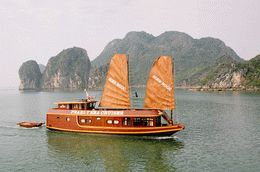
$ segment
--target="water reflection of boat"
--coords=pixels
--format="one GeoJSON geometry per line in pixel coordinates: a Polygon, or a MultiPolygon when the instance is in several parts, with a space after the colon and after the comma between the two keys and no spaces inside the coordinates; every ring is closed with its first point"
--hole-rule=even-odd
{"type": "Polygon", "coordinates": [[[165,136],[168,136],[184,129],[184,125],[180,123],[176,123],[170,118],[168,116],[165,110],[171,110],[175,109],[173,70],[172,58],[168,56],[161,56],[155,60],[151,69],[147,84],[143,109],[130,109],[130,101],[128,79],[128,60],[126,55],[122,54],[116,54],[111,61],[106,80],[102,97],[98,108],[95,108],[96,101],[90,97],[77,102],[58,102],[56,108],[49,109],[47,113],[47,122],[46,127],[55,130],[79,132],[106,134],[129,135],[165,136]],[[161,122],[163,118],[166,123],[161,122]]]}
{"type": "MultiPolygon", "coordinates": [[[[164,141],[141,139],[143,137],[136,137],[109,135],[97,135],[89,134],[89,135],[78,133],[69,133],[53,132],[47,131],[48,152],[55,158],[60,157],[68,162],[73,162],[73,168],[77,166],[82,168],[81,170],[87,169],[87,171],[174,171],[175,159],[177,160],[181,150],[184,146],[183,143],[174,141],[164,141]]],[[[56,162],[57,166],[61,166],[61,171],[64,166],[63,161],[60,160],[56,162]]]]}

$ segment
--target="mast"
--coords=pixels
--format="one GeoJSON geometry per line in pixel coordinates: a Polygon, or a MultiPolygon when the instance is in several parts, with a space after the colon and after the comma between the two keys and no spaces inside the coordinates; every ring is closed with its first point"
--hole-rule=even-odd
{"type": "Polygon", "coordinates": [[[134,81],[135,73],[133,61],[135,61],[130,58],[133,58],[134,57],[129,58],[131,57],[129,55],[127,56],[128,58],[128,69],[129,77],[128,75],[129,85],[129,90],[131,102],[131,108],[135,108],[138,107],[138,100],[140,99],[138,95],[137,89],[133,87],[135,86],[133,85],[134,81]]]}
{"type": "MultiPolygon", "coordinates": [[[[174,82],[175,74],[175,69],[174,62],[174,58],[172,58],[172,72],[173,80],[174,82]]],[[[171,108],[171,120],[173,120],[173,111],[171,108]]],[[[175,90],[173,93],[173,97],[175,98],[175,90]]],[[[175,88],[174,83],[173,81],[173,90],[175,88]]],[[[176,107],[176,102],[175,105],[176,107]]]]}
{"type": "Polygon", "coordinates": [[[131,101],[130,107],[133,108],[133,104],[132,106],[133,103],[132,98],[132,87],[131,82],[132,84],[131,80],[132,76],[130,75],[132,75],[131,71],[132,71],[130,68],[130,60],[129,55],[125,55],[127,56],[128,64],[127,62],[128,74],[128,81],[129,87],[130,99],[130,103],[131,101]]]}

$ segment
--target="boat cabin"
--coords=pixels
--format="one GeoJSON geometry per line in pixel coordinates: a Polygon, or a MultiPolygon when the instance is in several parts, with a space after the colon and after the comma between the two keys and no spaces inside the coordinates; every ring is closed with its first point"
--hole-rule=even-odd
{"type": "MultiPolygon", "coordinates": [[[[81,101],[63,102],[57,102],[57,107],[53,110],[71,110],[74,112],[78,112],[77,117],[78,124],[82,126],[95,126],[118,127],[155,127],[162,126],[161,118],[165,114],[160,111],[156,110],[132,109],[108,109],[102,108],[96,109],[95,106],[97,101],[93,100],[82,99],[81,101]],[[85,112],[83,114],[79,112],[85,112]]],[[[66,117],[65,121],[70,121],[70,117],[66,117]]]]}
{"type": "MultiPolygon", "coordinates": [[[[53,110],[71,110],[70,114],[72,113],[77,116],[76,118],[80,126],[91,126],[114,127],[157,127],[164,126],[162,120],[161,122],[162,118],[166,121],[170,122],[171,121],[168,117],[165,111],[158,110],[152,109],[112,109],[100,108],[96,109],[95,106],[97,101],[90,99],[82,99],[81,101],[63,102],[57,102],[57,107],[53,110]]],[[[69,122],[71,121],[71,117],[65,117],[65,121],[69,122]]]]}
{"type": "Polygon", "coordinates": [[[78,121],[79,125],[84,126],[94,126],[113,127],[157,127],[162,126],[161,121],[161,117],[121,117],[123,116],[117,117],[110,117],[104,116],[106,117],[98,116],[78,116],[78,121]]]}
{"type": "Polygon", "coordinates": [[[93,100],[82,99],[82,101],[68,102],[58,102],[54,104],[57,104],[57,108],[54,109],[74,110],[90,110],[94,109],[97,101],[93,100]]]}

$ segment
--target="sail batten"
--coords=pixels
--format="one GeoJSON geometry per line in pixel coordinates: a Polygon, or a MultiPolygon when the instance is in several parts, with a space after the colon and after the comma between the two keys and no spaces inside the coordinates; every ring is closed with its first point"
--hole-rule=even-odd
{"type": "Polygon", "coordinates": [[[173,72],[173,66],[172,57],[170,56],[161,56],[155,60],[152,66],[149,77],[147,83],[145,96],[144,105],[145,108],[151,108],[158,109],[171,110],[175,109],[174,85],[173,72]]]}
{"type": "Polygon", "coordinates": [[[130,108],[130,98],[129,94],[128,75],[128,63],[127,56],[124,54],[116,54],[112,57],[108,71],[104,88],[103,92],[99,106],[101,107],[120,108],[130,108]]]}

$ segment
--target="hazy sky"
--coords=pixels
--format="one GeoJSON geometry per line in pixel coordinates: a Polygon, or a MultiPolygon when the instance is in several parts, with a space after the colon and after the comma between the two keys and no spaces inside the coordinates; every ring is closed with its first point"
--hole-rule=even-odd
{"type": "Polygon", "coordinates": [[[245,59],[249,59],[260,53],[260,0],[43,0],[0,0],[0,56],[1,60],[0,65],[0,88],[18,88],[19,83],[18,70],[21,64],[26,60],[33,59],[45,65],[50,57],[54,56],[62,50],[70,47],[77,46],[86,49],[90,58],[93,59],[101,52],[107,43],[116,38],[123,38],[128,31],[145,31],[156,36],[166,31],[180,31],[188,34],[195,38],[205,37],[209,36],[221,39],[229,46],[235,50],[239,56],[245,59]]]}

